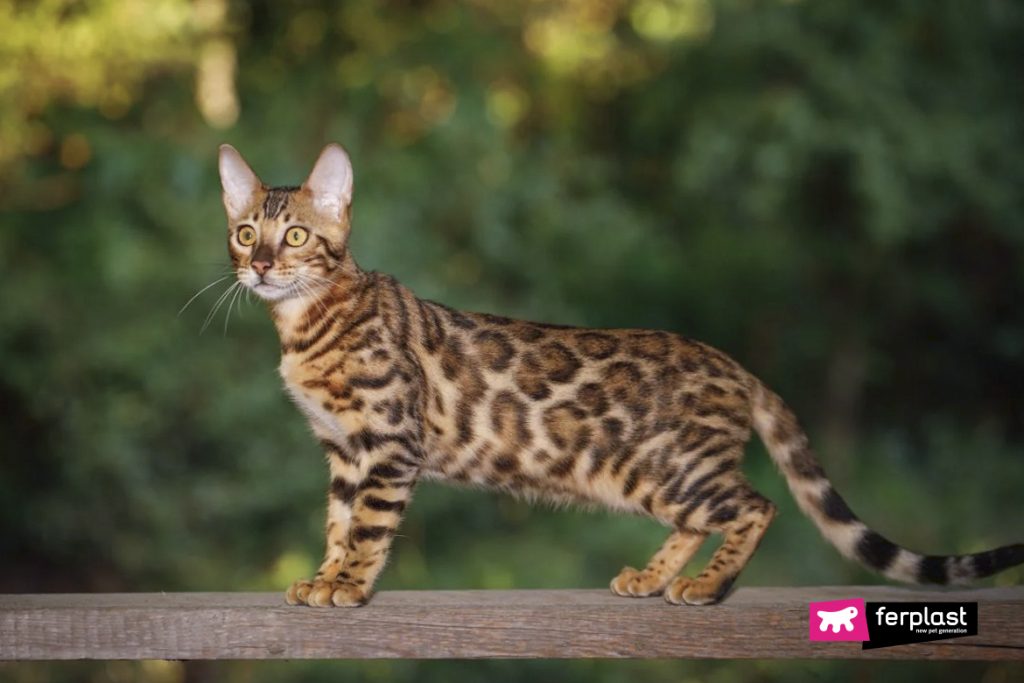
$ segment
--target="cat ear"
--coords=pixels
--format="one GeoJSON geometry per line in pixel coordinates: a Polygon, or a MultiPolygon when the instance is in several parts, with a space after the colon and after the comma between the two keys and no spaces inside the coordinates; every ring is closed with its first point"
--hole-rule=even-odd
{"type": "Polygon", "coordinates": [[[353,185],[353,173],[349,158],[343,147],[332,143],[324,148],[303,186],[313,194],[314,206],[317,210],[335,220],[340,220],[344,210],[351,204],[353,185]]]}
{"type": "Polygon", "coordinates": [[[262,186],[261,181],[247,164],[237,150],[230,145],[224,144],[219,147],[219,169],[225,208],[229,216],[234,219],[240,218],[251,208],[257,192],[262,186]]]}

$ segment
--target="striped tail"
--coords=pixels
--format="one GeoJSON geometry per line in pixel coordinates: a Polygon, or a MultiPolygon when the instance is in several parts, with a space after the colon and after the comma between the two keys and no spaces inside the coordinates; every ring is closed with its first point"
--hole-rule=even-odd
{"type": "Polygon", "coordinates": [[[755,380],[753,403],[753,422],[773,461],[781,471],[800,508],[815,524],[826,539],[846,557],[857,561],[890,579],[907,583],[961,584],[991,575],[1024,562],[1024,544],[1013,544],[978,553],[958,556],[922,555],[898,546],[865,525],[851,510],[827,478],[795,416],[780,397],[755,380]]]}

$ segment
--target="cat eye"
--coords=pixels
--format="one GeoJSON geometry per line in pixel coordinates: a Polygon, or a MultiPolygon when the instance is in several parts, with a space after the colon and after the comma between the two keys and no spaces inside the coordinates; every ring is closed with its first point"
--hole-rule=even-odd
{"type": "Polygon", "coordinates": [[[256,241],[256,232],[251,226],[244,226],[237,232],[237,240],[241,246],[252,246],[256,241]]]}
{"type": "Polygon", "coordinates": [[[301,227],[296,226],[288,229],[285,235],[285,241],[289,246],[296,247],[302,246],[308,239],[309,234],[307,230],[301,227]]]}

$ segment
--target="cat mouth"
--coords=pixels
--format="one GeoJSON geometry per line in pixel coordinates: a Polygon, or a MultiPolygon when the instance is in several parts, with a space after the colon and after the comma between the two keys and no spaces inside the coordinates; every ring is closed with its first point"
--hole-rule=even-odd
{"type": "Polygon", "coordinates": [[[263,280],[252,284],[249,286],[252,291],[262,298],[267,299],[280,299],[287,295],[292,289],[290,286],[274,283],[263,280]]]}

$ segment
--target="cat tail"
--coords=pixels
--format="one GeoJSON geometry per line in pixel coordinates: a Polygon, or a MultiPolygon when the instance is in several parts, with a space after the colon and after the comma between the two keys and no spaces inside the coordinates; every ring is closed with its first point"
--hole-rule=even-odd
{"type": "Polygon", "coordinates": [[[781,398],[758,381],[754,379],[752,414],[754,427],[766,446],[772,459],[783,475],[800,508],[815,524],[826,539],[846,557],[854,560],[892,580],[913,583],[960,584],[991,575],[1024,562],[1024,544],[1013,544],[982,552],[958,556],[922,555],[898,546],[864,524],[851,510],[829,481],[795,416],[781,398]]]}

